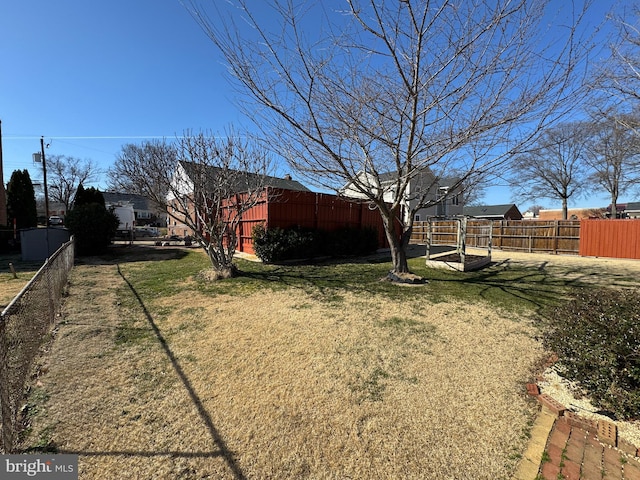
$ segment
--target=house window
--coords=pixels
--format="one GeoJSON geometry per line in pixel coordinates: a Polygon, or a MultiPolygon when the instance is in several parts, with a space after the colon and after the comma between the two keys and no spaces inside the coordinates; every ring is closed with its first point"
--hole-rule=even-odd
{"type": "Polygon", "coordinates": [[[420,221],[420,214],[416,214],[414,220],[415,221],[420,221]]]}
{"type": "Polygon", "coordinates": [[[459,194],[458,196],[457,194],[453,196],[451,200],[452,201],[452,205],[459,205],[459,194]]]}

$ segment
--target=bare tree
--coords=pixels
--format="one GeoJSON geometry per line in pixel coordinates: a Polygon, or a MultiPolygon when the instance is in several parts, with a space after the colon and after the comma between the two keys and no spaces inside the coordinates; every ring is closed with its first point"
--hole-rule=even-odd
{"type": "Polygon", "coordinates": [[[164,167],[170,172],[174,171],[177,161],[177,151],[175,146],[165,140],[151,140],[140,145],[128,144],[123,146],[114,163],[107,172],[109,190],[123,193],[142,194],[151,199],[161,200],[161,203],[155,202],[165,210],[168,191],[166,175],[166,171],[162,171],[160,167],[164,167]]]}
{"type": "Polygon", "coordinates": [[[625,10],[620,14],[609,14],[609,20],[616,27],[609,43],[611,55],[601,66],[596,73],[593,83],[595,88],[605,92],[607,104],[617,103],[622,105],[631,103],[637,106],[640,101],[640,26],[640,7],[636,5],[629,11],[625,10]],[[635,24],[631,19],[635,19],[635,24]]]}
{"type": "Polygon", "coordinates": [[[270,165],[270,155],[254,141],[235,134],[219,137],[201,132],[196,134],[188,134],[176,140],[175,144],[169,144],[165,141],[148,142],[138,146],[128,145],[124,146],[112,171],[118,174],[111,179],[130,186],[130,192],[145,196],[157,205],[165,208],[170,218],[189,229],[194,239],[205,251],[218,278],[228,278],[237,272],[233,259],[237,243],[236,230],[242,214],[264,199],[270,165]]]}
{"type": "Polygon", "coordinates": [[[619,196],[624,194],[640,184],[640,137],[638,133],[640,129],[640,119],[637,115],[629,114],[620,114],[610,110],[601,114],[595,119],[590,131],[586,160],[593,171],[589,179],[601,187],[610,195],[612,212],[611,218],[617,218],[616,206],[619,196]]]}
{"type": "Polygon", "coordinates": [[[444,0],[440,2],[418,1],[346,0],[343,4],[287,0],[273,0],[267,5],[246,0],[208,3],[210,14],[200,0],[189,1],[191,13],[224,56],[232,78],[247,96],[246,110],[258,123],[273,146],[309,183],[338,191],[347,184],[379,209],[391,251],[394,274],[409,272],[405,250],[411,234],[415,211],[438,202],[427,188],[417,194],[408,215],[403,209],[407,207],[410,181],[429,168],[437,180],[456,172],[460,186],[479,171],[490,172],[530,141],[542,127],[555,120],[576,92],[572,77],[580,63],[575,26],[584,12],[550,25],[543,1],[511,0],[462,2],[444,0]]]}
{"type": "Polygon", "coordinates": [[[518,156],[513,162],[510,180],[511,187],[517,197],[524,201],[534,201],[542,199],[560,200],[562,204],[562,218],[567,220],[568,201],[573,198],[578,198],[587,190],[588,167],[586,161],[586,149],[588,144],[587,131],[583,124],[577,122],[562,125],[544,132],[530,151],[518,156]]]}
{"type": "Polygon", "coordinates": [[[529,206],[526,211],[526,212],[530,212],[533,216],[534,217],[538,217],[540,213],[540,211],[545,209],[545,207],[541,205],[534,204],[534,205],[529,206]]]}
{"type": "Polygon", "coordinates": [[[81,183],[85,185],[95,179],[98,173],[98,167],[90,160],[81,160],[75,157],[60,155],[55,155],[47,157],[48,189],[49,196],[52,200],[62,203],[65,207],[65,211],[69,211],[78,187],[81,183]]]}

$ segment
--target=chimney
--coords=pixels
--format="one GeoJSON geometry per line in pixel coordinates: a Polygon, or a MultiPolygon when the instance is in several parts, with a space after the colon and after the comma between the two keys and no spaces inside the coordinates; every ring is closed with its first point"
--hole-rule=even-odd
{"type": "Polygon", "coordinates": [[[288,181],[291,181],[292,179],[291,175],[287,173],[286,175],[285,173],[284,179],[288,181]]]}

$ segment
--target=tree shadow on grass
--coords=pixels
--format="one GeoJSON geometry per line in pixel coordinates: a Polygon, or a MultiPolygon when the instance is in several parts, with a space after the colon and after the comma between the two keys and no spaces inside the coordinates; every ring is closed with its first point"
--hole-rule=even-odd
{"type": "Polygon", "coordinates": [[[215,450],[207,452],[162,451],[158,452],[140,451],[112,451],[102,452],[68,451],[57,450],[58,453],[64,453],[77,454],[85,456],[127,456],[158,457],[167,456],[183,458],[196,458],[203,457],[207,458],[222,457],[236,480],[242,480],[247,478],[236,461],[234,453],[229,449],[206,409],[176,357],[171,350],[168,344],[136,289],[124,275],[121,270],[119,265],[117,265],[118,272],[133,294],[140,305],[149,324],[158,341],[171,363],[207,429],[215,446],[215,450]]]}
{"type": "Polygon", "coordinates": [[[104,254],[97,255],[76,257],[75,265],[112,265],[144,261],[181,259],[188,255],[189,251],[183,248],[175,247],[160,247],[141,245],[111,245],[104,254]]]}
{"type": "Polygon", "coordinates": [[[428,280],[428,284],[409,289],[382,280],[392,266],[385,251],[364,261],[347,260],[349,263],[330,263],[299,265],[272,265],[266,268],[243,269],[243,275],[273,288],[283,287],[298,288],[331,298],[341,291],[366,294],[381,294],[400,300],[418,296],[436,302],[452,300],[471,301],[482,299],[494,304],[510,307],[532,309],[538,311],[562,301],[572,287],[583,286],[583,277],[575,276],[568,278],[550,270],[545,262],[535,266],[518,265],[508,261],[494,262],[479,271],[461,272],[450,269],[429,268],[423,262],[425,257],[418,254],[411,256],[410,267],[412,271],[428,280]]]}
{"type": "Polygon", "coordinates": [[[532,308],[536,313],[540,313],[549,307],[555,306],[567,300],[572,290],[594,285],[591,280],[593,273],[555,267],[551,269],[548,262],[543,261],[536,265],[519,265],[507,259],[500,262],[493,262],[484,269],[465,273],[455,277],[445,278],[439,278],[437,282],[459,282],[472,288],[480,298],[490,301],[500,298],[502,303],[509,304],[517,304],[524,307],[532,308]]]}

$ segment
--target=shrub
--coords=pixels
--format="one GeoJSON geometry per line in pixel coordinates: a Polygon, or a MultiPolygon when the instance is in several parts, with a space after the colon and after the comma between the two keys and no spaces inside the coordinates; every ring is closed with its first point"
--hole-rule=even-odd
{"type": "Polygon", "coordinates": [[[363,255],[375,252],[377,248],[377,230],[370,228],[361,229],[353,228],[345,228],[330,232],[296,227],[287,229],[277,228],[266,229],[263,225],[254,227],[252,233],[255,254],[264,262],[275,262],[283,260],[300,259],[309,259],[321,256],[363,255]]]}
{"type": "Polygon", "coordinates": [[[558,355],[564,376],[586,390],[595,406],[613,412],[619,419],[640,418],[640,290],[616,290],[600,288],[585,290],[568,302],[550,312],[543,320],[544,344],[558,355]]]}
{"type": "Polygon", "coordinates": [[[98,203],[90,203],[76,206],[68,213],[65,219],[67,227],[75,237],[76,243],[76,250],[79,255],[91,255],[103,253],[107,249],[117,230],[119,223],[118,217],[114,214],[98,203]]]}
{"type": "Polygon", "coordinates": [[[291,259],[311,258],[317,254],[317,248],[318,238],[316,233],[309,229],[293,228],[289,229],[275,228],[266,229],[263,225],[255,226],[252,232],[255,253],[263,262],[272,262],[291,259]]]}
{"type": "Polygon", "coordinates": [[[371,227],[359,228],[350,228],[348,227],[329,232],[326,247],[326,252],[336,256],[340,256],[345,255],[349,256],[370,254],[375,252],[378,247],[377,230],[371,227]]]}

